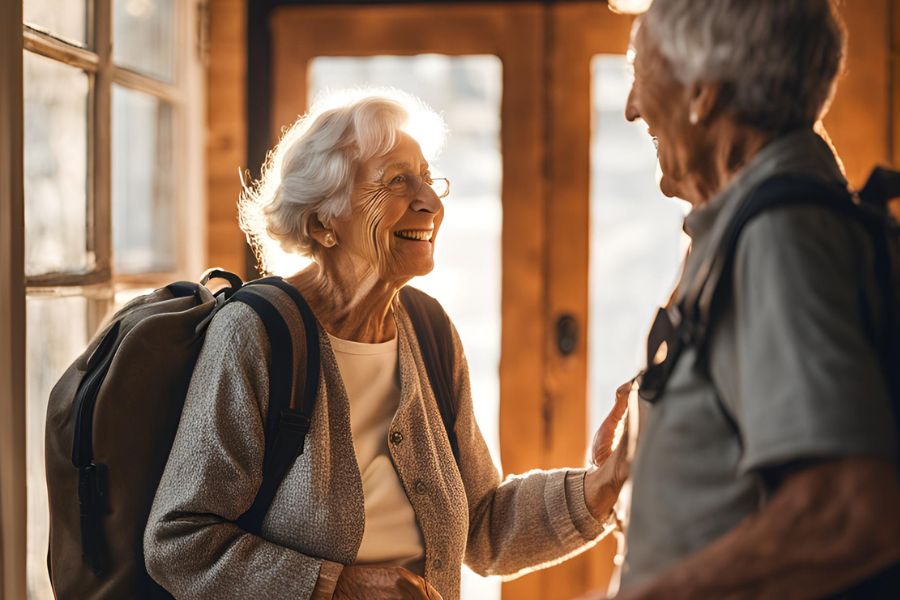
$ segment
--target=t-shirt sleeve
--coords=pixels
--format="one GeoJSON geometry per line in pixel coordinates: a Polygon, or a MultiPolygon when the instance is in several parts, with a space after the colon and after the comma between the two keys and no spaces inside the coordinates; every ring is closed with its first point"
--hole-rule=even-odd
{"type": "Polygon", "coordinates": [[[758,471],[797,460],[865,455],[895,460],[897,440],[884,366],[866,325],[866,319],[879,318],[871,299],[877,296],[871,246],[862,229],[822,207],[789,207],[758,216],[743,232],[735,258],[734,287],[737,381],[735,416],[743,438],[744,448],[741,471],[758,471]]]}

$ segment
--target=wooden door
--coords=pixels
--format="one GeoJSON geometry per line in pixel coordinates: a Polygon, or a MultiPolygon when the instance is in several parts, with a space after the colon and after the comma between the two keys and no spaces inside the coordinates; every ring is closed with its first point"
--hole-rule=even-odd
{"type": "MultiPolygon", "coordinates": [[[[588,98],[574,98],[566,104],[566,86],[582,83],[581,60],[568,62],[575,52],[568,44],[551,48],[583,14],[591,17],[590,23],[579,24],[582,33],[596,25],[593,34],[605,40],[609,51],[624,53],[630,21],[596,5],[579,14],[538,4],[465,4],[346,7],[288,6],[277,8],[271,18],[273,71],[272,110],[274,127],[272,139],[309,106],[314,61],[323,57],[495,56],[502,64],[502,99],[500,103],[500,150],[502,155],[501,308],[499,379],[499,445],[504,473],[584,464],[587,443],[584,334],[577,335],[574,347],[563,356],[558,348],[555,324],[560,313],[572,313],[582,331],[586,317],[581,251],[587,237],[586,222],[571,228],[563,216],[577,218],[584,204],[578,196],[583,176],[575,176],[589,141],[589,111],[581,124],[567,114],[574,109],[578,115],[587,107],[588,98]],[[553,245],[550,235],[572,240],[573,244],[553,245]]],[[[602,547],[556,568],[532,573],[502,586],[505,598],[566,599],[607,583],[614,547],[610,539],[602,547]]],[[[465,179],[466,173],[450,173],[452,179],[465,179]]],[[[455,209],[449,199],[448,214],[455,209]]]]}

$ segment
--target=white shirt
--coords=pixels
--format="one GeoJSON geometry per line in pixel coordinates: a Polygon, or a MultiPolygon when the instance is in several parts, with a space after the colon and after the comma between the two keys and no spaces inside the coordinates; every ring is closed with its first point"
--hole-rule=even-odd
{"type": "Polygon", "coordinates": [[[400,387],[397,337],[385,343],[369,344],[339,339],[328,334],[336,358],[350,405],[351,430],[354,448],[362,479],[365,514],[365,529],[356,560],[357,564],[376,564],[408,565],[424,557],[424,542],[414,512],[391,459],[388,446],[389,428],[399,405],[400,387]]]}

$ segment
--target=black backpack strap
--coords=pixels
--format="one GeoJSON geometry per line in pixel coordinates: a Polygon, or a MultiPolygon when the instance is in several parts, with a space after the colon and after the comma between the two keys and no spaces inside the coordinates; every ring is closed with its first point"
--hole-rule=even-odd
{"type": "Polygon", "coordinates": [[[266,278],[249,283],[233,295],[231,300],[247,304],[259,315],[265,327],[272,348],[269,375],[270,391],[265,433],[266,441],[262,482],[252,505],[238,520],[247,531],[258,532],[281,483],[296,459],[303,452],[305,439],[310,427],[320,377],[319,336],[317,324],[307,304],[295,289],[280,278],[266,278]],[[287,292],[299,309],[306,333],[306,372],[303,386],[296,386],[297,399],[292,396],[294,362],[292,341],[287,323],[272,303],[261,294],[248,289],[259,285],[273,285],[287,292]]]}
{"type": "Polygon", "coordinates": [[[417,289],[407,286],[400,290],[400,299],[412,322],[432,390],[435,396],[444,426],[455,459],[458,465],[460,458],[458,442],[455,431],[456,413],[456,403],[453,386],[453,376],[455,368],[455,357],[450,320],[437,300],[417,289]]]}
{"type": "MultiPolygon", "coordinates": [[[[708,347],[711,327],[731,287],[729,283],[733,274],[735,257],[741,233],[754,218],[766,211],[789,206],[817,206],[831,210],[862,226],[868,233],[873,245],[875,278],[882,296],[885,335],[878,336],[876,332],[869,332],[874,336],[872,340],[883,360],[895,414],[900,412],[900,378],[892,366],[898,362],[897,340],[893,339],[895,312],[891,258],[885,221],[868,212],[855,203],[848,189],[808,178],[793,176],[784,176],[771,179],[759,186],[741,207],[730,224],[701,287],[687,299],[683,310],[688,316],[685,327],[687,337],[698,348],[699,368],[708,369],[708,347]]],[[[731,424],[735,423],[723,405],[722,411],[731,424]]],[[[875,193],[870,190],[869,202],[875,202],[875,193]]]]}
{"type": "Polygon", "coordinates": [[[718,250],[702,275],[702,284],[694,289],[685,299],[683,309],[690,331],[689,336],[701,351],[705,351],[709,337],[709,329],[723,297],[729,286],[721,284],[730,281],[740,238],[747,225],[762,213],[781,207],[796,206],[818,206],[833,210],[855,219],[860,218],[860,210],[853,202],[851,194],[846,188],[799,176],[781,176],[767,180],[759,186],[743,204],[732,219],[720,243],[718,250]]]}
{"type": "MultiPolygon", "coordinates": [[[[876,267],[879,281],[890,281],[890,259],[883,233],[879,236],[874,220],[866,218],[864,211],[854,204],[851,194],[846,188],[803,177],[789,175],[772,178],[760,184],[742,204],[730,222],[715,254],[702,266],[694,283],[677,306],[670,307],[668,312],[676,315],[674,321],[666,324],[664,335],[668,335],[668,356],[662,363],[654,364],[653,359],[660,344],[658,340],[648,351],[648,366],[642,377],[640,395],[646,400],[653,402],[661,396],[683,348],[690,346],[698,350],[698,367],[702,370],[708,367],[706,355],[710,338],[710,330],[730,288],[727,283],[731,277],[740,236],[747,225],[761,213],[781,207],[807,205],[819,206],[836,211],[860,222],[873,234],[876,241],[876,267]]],[[[734,423],[727,411],[722,408],[729,423],[734,423]]],[[[891,291],[887,289],[884,296],[887,301],[891,291]]]]}

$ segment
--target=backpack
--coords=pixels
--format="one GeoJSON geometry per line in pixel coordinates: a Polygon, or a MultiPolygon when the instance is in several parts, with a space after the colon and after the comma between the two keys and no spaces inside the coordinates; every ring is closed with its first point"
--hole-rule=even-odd
{"type": "MultiPolygon", "coordinates": [[[[145,572],[142,535],[177,428],[193,370],[211,319],[228,302],[243,302],[252,308],[262,320],[273,351],[269,368],[270,392],[262,482],[252,505],[237,521],[245,530],[257,532],[280,484],[302,450],[315,404],[320,375],[319,332],[315,317],[298,290],[277,276],[244,283],[237,275],[212,269],[198,282],[175,282],[132,301],[118,311],[62,376],[51,392],[47,412],[45,449],[50,518],[48,569],[55,596],[62,599],[172,598],[145,572]],[[280,312],[266,299],[262,286],[275,286],[291,297],[302,319],[306,337],[305,374],[293,387],[295,364],[289,330],[280,312]],[[211,278],[226,279],[230,285],[214,294],[205,286],[211,278]]],[[[436,299],[407,286],[399,296],[412,320],[428,375],[455,458],[459,457],[454,427],[456,406],[453,391],[454,356],[450,321],[436,299]]]]}
{"type": "MultiPolygon", "coordinates": [[[[788,175],[774,177],[760,184],[745,201],[731,220],[713,258],[698,278],[701,284],[688,291],[680,302],[659,310],[647,340],[647,367],[638,377],[640,398],[654,404],[663,398],[667,382],[685,349],[692,347],[697,350],[696,367],[708,378],[709,343],[716,321],[729,295],[736,251],[742,231],[757,215],[786,206],[812,205],[825,207],[861,225],[868,234],[874,249],[874,268],[882,307],[884,326],[878,331],[868,322],[866,333],[879,351],[887,382],[899,439],[900,435],[900,225],[890,212],[889,202],[900,196],[900,172],[876,167],[863,188],[855,194],[842,187],[830,185],[807,178],[788,175]]],[[[840,598],[863,598],[900,597],[900,563],[840,594],[840,598]]],[[[730,411],[717,396],[720,411],[740,442],[740,431],[730,411]]]]}

